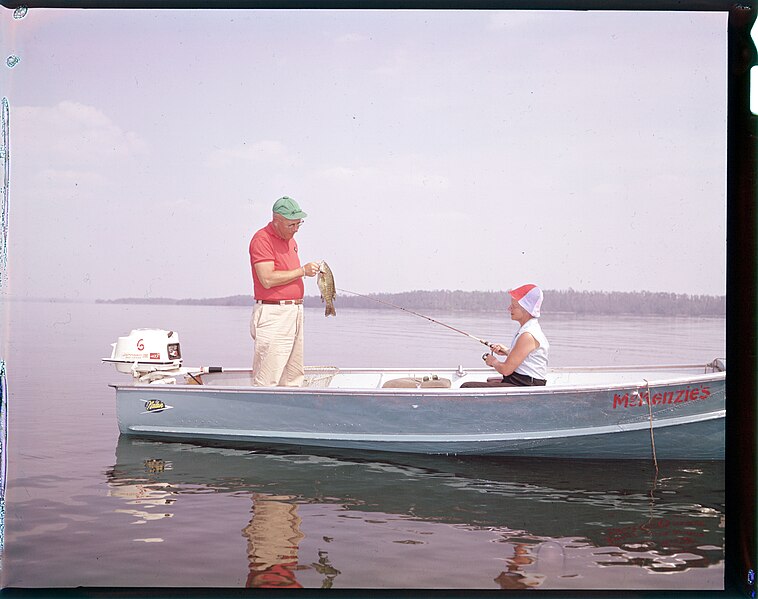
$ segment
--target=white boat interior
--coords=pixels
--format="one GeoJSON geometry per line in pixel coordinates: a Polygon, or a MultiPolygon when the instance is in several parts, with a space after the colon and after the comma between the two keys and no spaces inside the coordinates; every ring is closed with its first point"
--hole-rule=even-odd
{"type": "MultiPolygon", "coordinates": [[[[392,390],[411,389],[457,389],[467,382],[501,378],[492,369],[486,368],[467,369],[460,367],[454,368],[396,369],[318,367],[307,368],[303,388],[392,390]]],[[[722,360],[717,360],[709,364],[687,365],[557,368],[551,369],[548,374],[546,387],[492,387],[500,392],[510,389],[542,391],[558,388],[639,386],[675,383],[684,380],[697,380],[699,374],[708,379],[726,368],[722,360]]],[[[177,384],[202,385],[216,387],[250,387],[252,383],[252,371],[248,369],[224,369],[220,372],[187,369],[184,380],[178,379],[177,384]]],[[[477,392],[489,390],[486,388],[478,388],[477,392]]]]}

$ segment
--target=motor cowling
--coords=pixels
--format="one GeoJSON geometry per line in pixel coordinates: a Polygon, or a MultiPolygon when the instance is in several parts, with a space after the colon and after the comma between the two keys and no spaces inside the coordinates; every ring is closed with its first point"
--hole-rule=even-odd
{"type": "Polygon", "coordinates": [[[181,351],[178,332],[159,329],[145,329],[133,329],[128,336],[118,337],[117,342],[112,344],[112,353],[110,358],[104,358],[103,361],[114,363],[118,372],[126,373],[149,372],[160,370],[172,370],[180,367],[182,363],[181,351]]]}

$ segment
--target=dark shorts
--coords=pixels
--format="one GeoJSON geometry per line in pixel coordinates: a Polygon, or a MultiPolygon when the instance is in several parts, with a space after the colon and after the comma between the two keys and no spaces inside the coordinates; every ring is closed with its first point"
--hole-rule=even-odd
{"type": "Polygon", "coordinates": [[[542,379],[538,379],[515,372],[507,376],[503,376],[501,380],[489,380],[486,382],[481,382],[475,381],[463,383],[460,388],[483,387],[490,387],[541,386],[546,385],[546,380],[542,379]]]}

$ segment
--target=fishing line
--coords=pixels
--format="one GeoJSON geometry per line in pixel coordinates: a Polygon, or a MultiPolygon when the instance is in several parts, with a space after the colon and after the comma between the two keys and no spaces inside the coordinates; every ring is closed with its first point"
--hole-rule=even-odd
{"type": "Polygon", "coordinates": [[[487,341],[474,336],[466,332],[422,314],[413,311],[398,305],[366,295],[344,289],[336,288],[337,291],[347,293],[368,299],[375,302],[396,308],[445,327],[449,329],[464,335],[485,345],[492,349],[494,345],[487,341]]]}

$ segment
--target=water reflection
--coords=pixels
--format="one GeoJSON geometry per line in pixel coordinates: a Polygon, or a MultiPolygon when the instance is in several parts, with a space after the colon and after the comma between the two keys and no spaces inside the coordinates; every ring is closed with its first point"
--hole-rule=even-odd
{"type": "Polygon", "coordinates": [[[280,496],[261,493],[252,493],[253,516],[242,532],[247,540],[247,553],[250,569],[246,586],[251,587],[278,587],[299,588],[303,587],[296,581],[296,570],[298,566],[298,548],[300,540],[305,537],[300,530],[301,518],[297,515],[297,503],[290,503],[297,498],[290,496],[280,496]]]}
{"type": "MultiPolygon", "coordinates": [[[[629,580],[628,571],[646,574],[643,586],[651,584],[650,574],[690,572],[723,568],[723,462],[662,462],[659,476],[650,462],[613,462],[426,456],[366,453],[319,455],[243,450],[120,438],[115,466],[107,473],[111,495],[137,507],[115,507],[150,527],[151,520],[165,520],[182,509],[182,495],[232,494],[247,501],[247,515],[239,517],[239,530],[247,545],[247,587],[287,587],[384,586],[363,578],[366,552],[398,560],[411,553],[424,565],[423,550],[439,570],[459,568],[461,559],[487,563],[477,582],[443,576],[419,586],[449,588],[459,583],[466,588],[613,588],[613,580],[629,580]],[[440,543],[456,539],[449,555],[440,552],[440,543]]],[[[394,570],[381,573],[386,586],[413,586],[413,581],[393,581],[394,570]]],[[[652,587],[678,589],[681,583],[662,575],[652,587]]],[[[370,567],[383,568],[381,558],[370,567]]],[[[214,518],[232,516],[214,512],[214,518]]]]}

